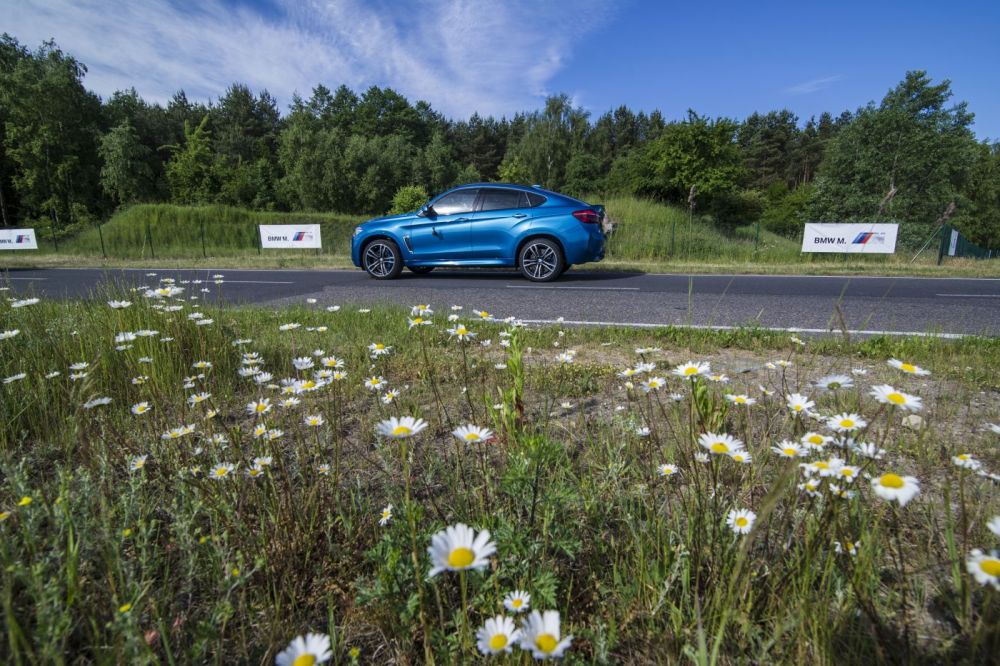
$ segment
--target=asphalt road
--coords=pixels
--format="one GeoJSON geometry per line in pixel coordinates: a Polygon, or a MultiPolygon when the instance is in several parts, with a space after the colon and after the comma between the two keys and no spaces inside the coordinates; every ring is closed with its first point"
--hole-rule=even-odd
{"type": "Polygon", "coordinates": [[[12,269],[0,275],[8,294],[34,294],[60,298],[89,296],[102,284],[153,285],[162,277],[205,282],[186,286],[190,294],[206,288],[203,298],[234,303],[266,303],[278,307],[316,297],[319,306],[390,302],[408,306],[426,302],[443,309],[453,304],[489,311],[499,317],[513,315],[528,321],[550,321],[563,316],[567,322],[649,325],[670,324],[721,327],[748,325],[819,332],[841,328],[841,316],[848,329],[862,334],[872,332],[999,335],[1000,331],[1000,279],[932,278],[639,274],[572,270],[552,284],[533,284],[510,272],[467,272],[438,270],[422,277],[406,272],[396,281],[374,281],[361,271],[200,269],[196,270],[146,269],[12,269]],[[224,275],[224,284],[216,285],[210,279],[213,274],[224,275]]]}

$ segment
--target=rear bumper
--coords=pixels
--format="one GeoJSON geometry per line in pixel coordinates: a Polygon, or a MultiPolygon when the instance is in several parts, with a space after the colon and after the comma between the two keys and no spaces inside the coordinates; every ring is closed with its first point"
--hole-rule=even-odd
{"type": "Polygon", "coordinates": [[[569,264],[577,264],[601,261],[604,257],[606,240],[603,233],[600,229],[593,230],[587,229],[581,229],[581,234],[573,234],[573,237],[564,241],[565,260],[569,264]]]}

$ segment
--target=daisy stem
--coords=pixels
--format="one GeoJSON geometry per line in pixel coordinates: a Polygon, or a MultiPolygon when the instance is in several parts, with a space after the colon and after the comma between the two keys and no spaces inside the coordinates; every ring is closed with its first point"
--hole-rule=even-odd
{"type": "Polygon", "coordinates": [[[468,369],[468,361],[467,357],[466,344],[460,341],[460,346],[462,351],[463,363],[463,373],[465,393],[469,410],[470,418],[474,421],[476,417],[475,410],[473,405],[470,391],[468,369]]]}
{"type": "Polygon", "coordinates": [[[407,519],[409,528],[411,545],[411,558],[414,576],[414,580],[418,598],[419,612],[419,617],[423,633],[424,660],[426,664],[434,664],[434,657],[431,646],[431,634],[425,610],[423,586],[421,580],[416,537],[416,523],[413,505],[411,499],[411,484],[408,448],[405,438],[399,442],[405,481],[405,495],[407,519]]]}
{"type": "Polygon", "coordinates": [[[462,610],[461,615],[462,624],[461,631],[461,648],[462,655],[466,653],[469,646],[469,625],[468,614],[467,591],[467,583],[466,570],[460,570],[459,573],[462,610]]]}
{"type": "Polygon", "coordinates": [[[427,369],[428,376],[431,382],[432,391],[440,413],[444,415],[445,424],[450,431],[452,428],[450,418],[441,398],[433,368],[429,360],[426,345],[426,341],[423,332],[419,332],[419,336],[424,364],[427,369]]]}

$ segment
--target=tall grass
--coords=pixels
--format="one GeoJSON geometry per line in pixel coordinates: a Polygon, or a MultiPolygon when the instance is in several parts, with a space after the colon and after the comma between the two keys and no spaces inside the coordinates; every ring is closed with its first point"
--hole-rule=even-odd
{"type": "Polygon", "coordinates": [[[262,663],[308,629],[331,635],[335,663],[351,663],[351,647],[370,663],[469,662],[477,657],[468,632],[503,610],[501,599],[512,588],[530,591],[532,608],[559,610],[564,634],[573,634],[569,663],[855,663],[866,662],[987,663],[1000,645],[1000,591],[978,583],[965,569],[969,552],[998,544],[984,523],[1000,510],[994,479],[953,466],[951,457],[965,452],[981,459],[983,474],[1000,466],[995,436],[982,425],[1000,416],[994,373],[1000,350],[995,340],[796,341],[778,333],[524,329],[457,313],[478,338],[462,343],[446,331],[447,302],[440,304],[430,326],[410,326],[405,312],[386,307],[329,311],[319,305],[281,310],[217,308],[189,300],[147,301],[136,293],[126,310],[104,304],[107,296],[84,303],[0,304],[0,329],[20,331],[0,341],[0,418],[0,650],[8,663],[262,663]],[[870,422],[849,441],[837,438],[801,461],[838,457],[862,469],[854,484],[810,476],[771,447],[813,429],[832,435],[821,419],[796,417],[785,408],[784,393],[809,393],[822,415],[857,410],[870,422]],[[490,532],[498,550],[485,570],[427,577],[430,536],[458,521],[490,532]],[[293,396],[281,378],[308,380],[314,369],[294,368],[292,358],[342,358],[347,377],[293,396]],[[922,423],[905,425],[902,412],[874,402],[867,389],[885,381],[923,398],[922,423]],[[889,470],[919,478],[921,493],[904,507],[875,496],[870,480],[889,470]],[[703,462],[698,437],[708,431],[729,433],[747,443],[750,465],[717,455],[703,462]],[[391,441],[373,434],[378,421],[405,414],[427,418],[429,428],[411,439],[391,441]],[[730,374],[729,382],[671,377],[669,368],[695,356],[730,374]],[[497,436],[486,444],[459,443],[450,431],[466,422],[491,428],[497,436]],[[758,520],[749,534],[737,535],[725,524],[729,510],[755,510],[758,520]],[[933,371],[930,377],[909,376],[885,365],[888,355],[900,355],[933,371]],[[857,385],[823,392],[812,382],[833,370],[847,373],[857,385]],[[211,468],[225,461],[238,466],[225,481],[212,479],[211,468]],[[238,372],[253,365],[275,375],[260,382],[238,372]],[[878,460],[857,452],[860,440],[885,450],[878,460]],[[272,457],[257,479],[246,475],[259,455],[272,457]],[[246,403],[267,397],[274,407],[251,415],[246,403]],[[758,404],[738,407],[724,396],[750,394],[758,404]],[[642,382],[668,376],[667,386],[644,392],[642,382]],[[625,379],[619,373],[641,362],[656,364],[625,379]],[[186,423],[192,431],[171,440],[161,435],[186,423]],[[855,555],[838,551],[833,542],[859,544],[855,555]],[[386,379],[380,392],[364,387],[372,376],[386,379]],[[373,358],[368,346],[376,341],[392,348],[373,358]],[[83,360],[90,364],[73,380],[70,365],[83,360]],[[153,408],[140,416],[129,409],[142,400],[153,408]],[[377,522],[388,504],[395,506],[387,526],[377,522]],[[306,426],[305,415],[322,415],[322,427],[306,426]],[[123,331],[146,332],[130,341],[114,340],[123,331]],[[400,390],[393,401],[379,399],[387,387],[400,390]],[[661,476],[664,463],[677,465],[678,475],[661,476]],[[211,395],[193,406],[188,397],[201,391],[211,395]],[[138,455],[148,456],[142,469],[129,470],[138,455]]]}
{"type": "MultiPolygon", "coordinates": [[[[317,256],[339,265],[349,262],[352,230],[365,217],[322,213],[282,213],[253,211],[223,206],[186,207],[167,204],[135,205],[116,214],[106,223],[59,242],[59,253],[71,256],[128,260],[145,259],[251,258],[260,254],[258,224],[321,224],[323,247],[320,252],[305,250],[266,250],[263,259],[299,259],[317,256]]],[[[802,254],[800,239],[787,238],[752,225],[736,227],[730,234],[720,231],[707,216],[690,216],[686,210],[634,197],[614,197],[604,201],[609,214],[618,226],[609,238],[606,257],[609,261],[648,265],[662,264],[775,265],[816,264],[849,271],[884,266],[888,268],[907,266],[912,256],[901,249],[897,255],[849,255],[802,254]]],[[[42,254],[55,253],[55,245],[43,230],[39,242],[42,254]]],[[[937,261],[934,247],[917,260],[924,267],[937,261]]],[[[949,259],[949,266],[961,263],[949,259]]]]}
{"type": "MultiPolygon", "coordinates": [[[[118,213],[98,229],[88,229],[75,238],[61,243],[60,250],[67,253],[102,256],[101,235],[103,235],[104,250],[109,257],[126,259],[156,257],[182,258],[208,256],[220,257],[257,255],[259,245],[258,224],[321,224],[323,254],[349,257],[351,235],[356,224],[364,219],[358,216],[327,214],[261,212],[223,206],[184,207],[167,204],[144,204],[130,207],[118,213]]],[[[269,255],[301,255],[301,251],[268,250],[269,255]]],[[[45,250],[55,249],[43,236],[41,244],[45,250]]]]}

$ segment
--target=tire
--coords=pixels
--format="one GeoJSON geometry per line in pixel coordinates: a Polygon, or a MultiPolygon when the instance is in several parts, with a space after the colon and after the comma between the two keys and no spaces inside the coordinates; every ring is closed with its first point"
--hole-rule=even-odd
{"type": "Polygon", "coordinates": [[[572,264],[566,264],[563,268],[561,272],[561,274],[563,274],[569,270],[572,266],[572,264]]]}
{"type": "Polygon", "coordinates": [[[422,275],[430,273],[434,268],[433,266],[408,266],[407,269],[415,274],[422,275]]]}
{"type": "Polygon", "coordinates": [[[364,248],[362,254],[362,264],[366,271],[372,278],[381,280],[394,279],[399,276],[403,268],[403,262],[398,245],[391,240],[379,238],[368,243],[364,248]]]}
{"type": "Polygon", "coordinates": [[[546,238],[536,238],[528,240],[521,249],[518,256],[518,265],[523,276],[527,279],[534,282],[547,282],[558,278],[564,270],[565,262],[561,248],[557,243],[546,238]]]}

